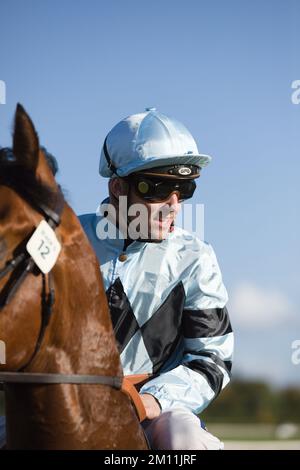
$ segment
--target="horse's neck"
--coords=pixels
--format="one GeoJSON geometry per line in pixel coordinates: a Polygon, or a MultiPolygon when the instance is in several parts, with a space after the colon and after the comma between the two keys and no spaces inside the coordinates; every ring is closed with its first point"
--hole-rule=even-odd
{"type": "MultiPolygon", "coordinates": [[[[109,386],[80,384],[76,385],[63,384],[46,386],[40,385],[22,387],[12,384],[6,390],[7,440],[10,449],[147,449],[145,439],[132,406],[127,395],[109,386]]],[[[121,365],[107,306],[106,297],[97,260],[86,239],[78,228],[78,232],[72,230],[72,243],[62,239],[63,249],[58,263],[53,272],[56,298],[51,318],[39,352],[29,368],[32,372],[39,372],[69,374],[94,374],[112,376],[121,375],[121,365]]],[[[39,303],[35,301],[36,317],[40,318],[39,303]]]]}
{"type": "Polygon", "coordinates": [[[97,259],[89,244],[87,239],[82,233],[80,228],[77,241],[75,232],[72,237],[72,245],[65,244],[63,256],[69,261],[64,262],[54,271],[55,295],[56,299],[53,311],[53,317],[49,326],[48,337],[48,345],[44,347],[42,359],[43,368],[56,372],[67,373],[100,373],[114,375],[120,374],[120,361],[109,313],[106,296],[97,259]]]}

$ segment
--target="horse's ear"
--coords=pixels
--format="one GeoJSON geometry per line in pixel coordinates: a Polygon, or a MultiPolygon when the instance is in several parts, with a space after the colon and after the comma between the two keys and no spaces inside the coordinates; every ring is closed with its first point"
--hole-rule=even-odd
{"type": "Polygon", "coordinates": [[[22,105],[18,103],[16,108],[14,125],[13,140],[13,152],[18,163],[34,173],[38,165],[39,148],[39,141],[37,133],[31,120],[22,105]]]}

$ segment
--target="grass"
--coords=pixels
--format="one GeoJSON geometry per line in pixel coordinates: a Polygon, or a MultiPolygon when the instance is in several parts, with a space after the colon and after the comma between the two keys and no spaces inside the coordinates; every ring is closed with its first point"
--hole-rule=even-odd
{"type": "Polygon", "coordinates": [[[247,441],[284,441],[292,439],[293,440],[300,440],[300,423],[282,423],[277,425],[271,424],[247,424],[249,423],[241,424],[222,423],[209,425],[208,422],[208,431],[215,435],[222,440],[247,441]]]}

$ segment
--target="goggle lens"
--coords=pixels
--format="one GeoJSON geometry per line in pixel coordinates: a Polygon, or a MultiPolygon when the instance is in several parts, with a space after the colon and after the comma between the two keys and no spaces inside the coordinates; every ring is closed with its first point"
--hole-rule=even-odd
{"type": "Polygon", "coordinates": [[[169,198],[172,193],[177,192],[179,196],[179,200],[185,200],[191,198],[196,188],[196,184],[194,180],[176,180],[169,181],[158,178],[151,178],[140,176],[131,176],[126,179],[131,183],[133,183],[135,189],[139,196],[146,200],[150,202],[158,202],[163,201],[169,198]]]}

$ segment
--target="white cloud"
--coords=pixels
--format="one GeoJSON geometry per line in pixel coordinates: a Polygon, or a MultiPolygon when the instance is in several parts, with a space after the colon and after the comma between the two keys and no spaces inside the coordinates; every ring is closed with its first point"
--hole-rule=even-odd
{"type": "Polygon", "coordinates": [[[294,317],[295,308],[286,296],[276,289],[264,288],[253,283],[244,281],[240,283],[232,290],[228,307],[229,307],[233,323],[240,327],[263,328],[277,326],[294,317]]]}

